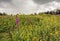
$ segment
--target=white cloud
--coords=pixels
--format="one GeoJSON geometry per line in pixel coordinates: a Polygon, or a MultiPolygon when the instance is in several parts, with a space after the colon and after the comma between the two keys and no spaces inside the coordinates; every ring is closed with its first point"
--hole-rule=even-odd
{"type": "Polygon", "coordinates": [[[10,2],[0,2],[0,12],[5,12],[9,14],[13,13],[11,14],[21,13],[30,14],[28,13],[33,13],[38,12],[36,13],[41,12],[42,12],[55,9],[55,8],[59,8],[60,6],[59,7],[60,4],[60,3],[59,3],[55,1],[41,5],[37,4],[34,2],[32,1],[34,0],[13,0],[10,2]]]}

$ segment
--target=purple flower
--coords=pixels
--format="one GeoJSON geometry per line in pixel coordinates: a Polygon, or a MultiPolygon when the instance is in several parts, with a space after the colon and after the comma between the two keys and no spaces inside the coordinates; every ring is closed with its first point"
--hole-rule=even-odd
{"type": "Polygon", "coordinates": [[[18,27],[18,18],[16,14],[16,27],[18,27]]]}

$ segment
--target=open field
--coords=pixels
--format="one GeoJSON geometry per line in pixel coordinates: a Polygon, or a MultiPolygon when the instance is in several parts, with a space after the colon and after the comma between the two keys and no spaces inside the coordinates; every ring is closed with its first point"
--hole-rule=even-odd
{"type": "Polygon", "coordinates": [[[53,15],[45,14],[41,14],[39,15],[18,15],[19,22],[18,23],[18,27],[16,27],[16,21],[15,23],[16,19],[16,16],[8,16],[10,15],[6,16],[0,16],[0,41],[60,41],[60,15],[53,15]]]}

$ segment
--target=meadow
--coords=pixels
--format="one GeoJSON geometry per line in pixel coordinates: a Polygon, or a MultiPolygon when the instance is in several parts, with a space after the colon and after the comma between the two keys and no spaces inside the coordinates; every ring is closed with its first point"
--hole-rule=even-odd
{"type": "Polygon", "coordinates": [[[17,15],[18,17],[19,23],[18,21],[18,25],[16,28],[16,16],[15,15],[13,16],[8,15],[4,16],[0,16],[0,41],[60,41],[60,15],[55,15],[45,14],[42,14],[38,15],[17,15]]]}

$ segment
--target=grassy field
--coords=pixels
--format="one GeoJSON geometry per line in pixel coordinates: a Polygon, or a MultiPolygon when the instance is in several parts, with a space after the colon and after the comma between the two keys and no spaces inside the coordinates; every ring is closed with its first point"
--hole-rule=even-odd
{"type": "Polygon", "coordinates": [[[10,15],[6,16],[0,16],[0,41],[60,41],[60,15],[51,15],[47,14],[49,15],[45,14],[41,14],[39,15],[18,15],[19,22],[18,23],[18,27],[16,27],[16,21],[15,23],[16,19],[16,16],[8,16],[10,15]]]}

